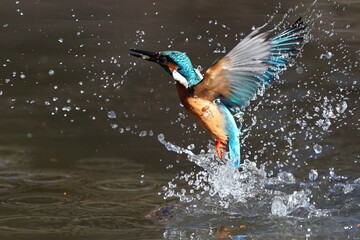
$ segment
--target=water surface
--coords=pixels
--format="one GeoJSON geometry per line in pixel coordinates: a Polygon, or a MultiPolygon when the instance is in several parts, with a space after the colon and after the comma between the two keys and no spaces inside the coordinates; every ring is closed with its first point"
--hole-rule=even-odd
{"type": "Polygon", "coordinates": [[[86,1],[5,0],[0,3],[0,111],[0,239],[181,239],[220,239],[255,239],[278,238],[289,239],[360,238],[360,218],[359,83],[360,29],[358,21],[359,1],[265,1],[183,1],[179,2],[90,0],[86,1]],[[256,166],[248,162],[243,166],[244,171],[229,178],[224,167],[213,158],[213,149],[208,147],[209,137],[180,106],[171,78],[158,67],[128,56],[128,48],[137,48],[156,51],[174,49],[187,52],[195,64],[205,68],[228,51],[253,28],[268,23],[268,29],[279,23],[281,30],[301,16],[309,20],[312,37],[298,62],[281,77],[281,81],[251,104],[244,117],[245,128],[250,128],[243,144],[243,158],[255,162],[256,166]]]}

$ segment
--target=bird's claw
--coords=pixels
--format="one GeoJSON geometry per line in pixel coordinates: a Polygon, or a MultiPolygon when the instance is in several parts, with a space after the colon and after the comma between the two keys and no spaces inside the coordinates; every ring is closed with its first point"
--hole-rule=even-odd
{"type": "Polygon", "coordinates": [[[222,159],[223,154],[223,151],[225,151],[226,147],[221,141],[222,140],[218,139],[217,138],[215,146],[216,150],[216,152],[218,156],[222,161],[223,157],[222,159]]]}

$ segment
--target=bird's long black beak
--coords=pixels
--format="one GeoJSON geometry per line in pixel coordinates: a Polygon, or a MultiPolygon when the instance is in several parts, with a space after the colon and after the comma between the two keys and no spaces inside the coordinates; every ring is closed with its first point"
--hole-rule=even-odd
{"type": "Polygon", "coordinates": [[[158,54],[154,52],[142,50],[134,49],[130,49],[130,55],[136,57],[141,58],[141,59],[150,61],[157,62],[158,54]]]}

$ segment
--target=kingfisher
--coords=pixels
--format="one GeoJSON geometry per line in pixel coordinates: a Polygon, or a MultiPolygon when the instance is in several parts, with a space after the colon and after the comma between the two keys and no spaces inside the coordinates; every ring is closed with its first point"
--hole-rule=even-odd
{"type": "Polygon", "coordinates": [[[185,109],[195,116],[211,134],[215,141],[215,147],[218,157],[222,159],[224,151],[229,150],[229,156],[232,167],[238,168],[241,162],[240,149],[241,124],[237,124],[234,115],[245,109],[258,92],[267,89],[278,79],[281,73],[294,63],[308,39],[308,28],[305,22],[300,18],[286,29],[272,37],[268,37],[275,30],[261,31],[262,27],[255,29],[242,40],[229,52],[223,57],[214,62],[203,75],[195,68],[186,53],[178,51],[164,51],[154,52],[136,49],[130,49],[130,55],[159,64],[166,72],[172,76],[176,83],[176,88],[181,102],[185,109]]]}

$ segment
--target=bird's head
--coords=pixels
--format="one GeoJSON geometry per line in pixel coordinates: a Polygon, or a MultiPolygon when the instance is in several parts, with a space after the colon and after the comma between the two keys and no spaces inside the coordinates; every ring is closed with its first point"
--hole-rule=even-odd
{"type": "Polygon", "coordinates": [[[141,59],[150,61],[158,63],[161,66],[178,82],[187,88],[191,87],[195,85],[201,81],[201,75],[197,73],[194,69],[192,64],[189,58],[185,53],[177,51],[169,51],[153,52],[141,50],[131,49],[129,50],[133,51],[129,54],[136,57],[141,59]]]}

